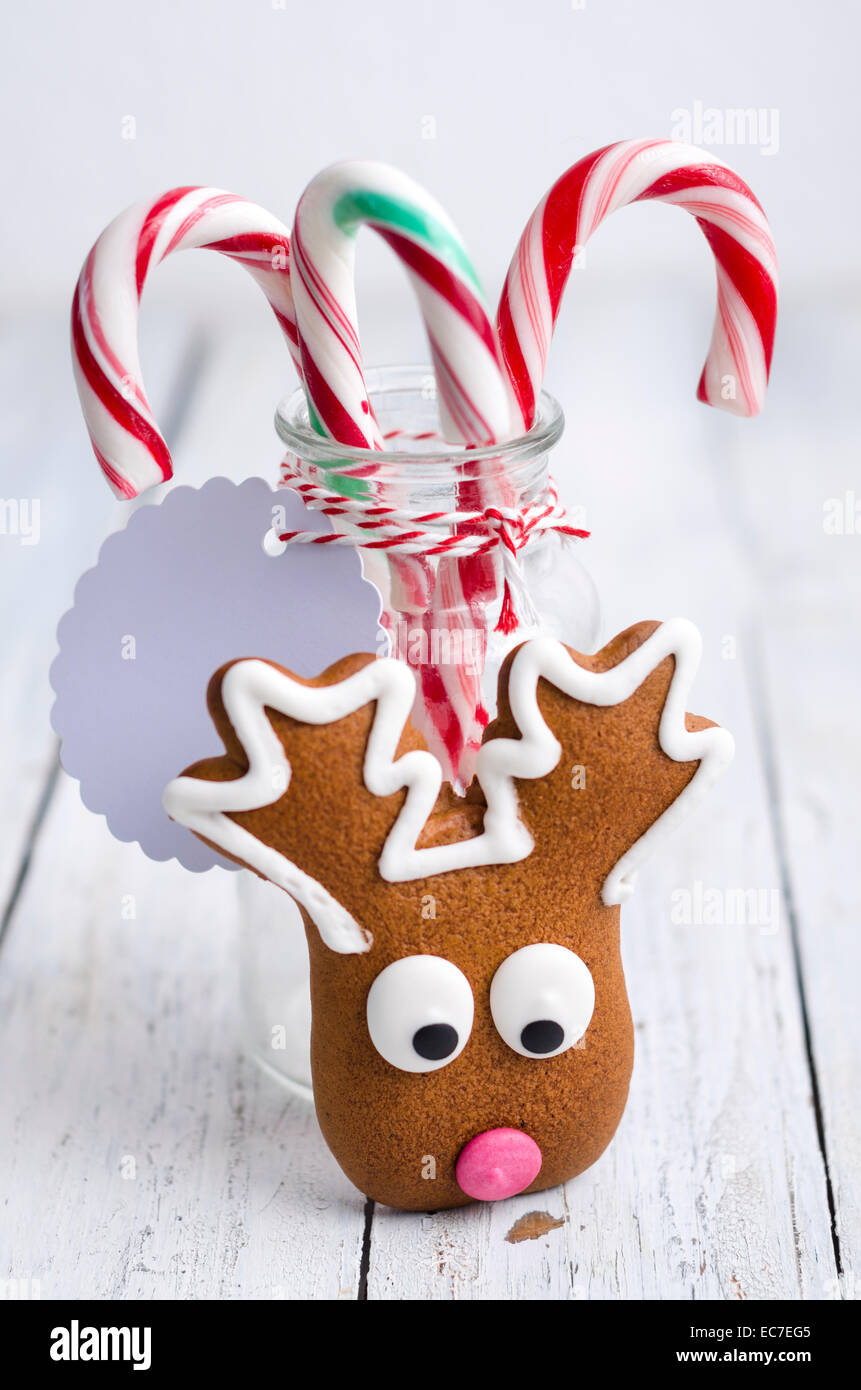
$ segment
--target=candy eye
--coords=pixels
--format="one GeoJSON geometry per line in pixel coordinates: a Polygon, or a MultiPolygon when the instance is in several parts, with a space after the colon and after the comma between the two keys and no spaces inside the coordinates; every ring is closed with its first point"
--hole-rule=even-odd
{"type": "Polygon", "coordinates": [[[583,1036],[592,1016],[595,1000],[594,984],[588,967],[574,952],[556,944],[538,943],[520,949],[504,960],[495,973],[490,990],[490,1008],[496,1028],[509,1047],[524,1057],[541,1058],[555,1056],[567,1050],[583,1036]]]}
{"type": "Polygon", "coordinates": [[[393,1066],[404,1071],[423,1073],[438,1069],[448,1064],[464,1049],[472,1028],[474,1008],[472,991],[466,976],[450,961],[431,955],[416,955],[397,960],[385,968],[372,983],[367,1000],[367,1023],[372,1042],[381,1056],[393,1066]]]}

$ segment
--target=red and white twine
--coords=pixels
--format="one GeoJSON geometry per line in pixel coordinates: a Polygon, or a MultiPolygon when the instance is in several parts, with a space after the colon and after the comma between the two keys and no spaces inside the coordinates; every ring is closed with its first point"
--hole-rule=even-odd
{"type": "Polygon", "coordinates": [[[343,518],[351,526],[351,531],[269,531],[265,545],[269,554],[280,554],[291,544],[349,546],[401,555],[472,557],[500,549],[504,578],[503,601],[496,630],[510,633],[518,627],[518,608],[521,620],[532,618],[520,568],[521,553],[544,533],[553,532],[572,540],[588,538],[590,532],[567,523],[566,512],[550,477],[541,496],[520,506],[489,506],[482,510],[419,511],[380,504],[375,498],[346,498],[311,481],[291,455],[282,464],[280,482],[298,493],[308,509],[332,518],[343,518]],[[512,595],[518,595],[517,609],[512,595]]]}

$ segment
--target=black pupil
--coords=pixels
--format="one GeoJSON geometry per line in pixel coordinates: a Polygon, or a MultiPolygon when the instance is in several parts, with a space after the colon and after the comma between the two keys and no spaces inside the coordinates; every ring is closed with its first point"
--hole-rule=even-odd
{"type": "Polygon", "coordinates": [[[417,1030],[412,1039],[414,1049],[419,1056],[428,1060],[438,1061],[448,1056],[457,1048],[458,1035],[455,1029],[449,1024],[436,1023],[424,1026],[417,1030]]]}
{"type": "Polygon", "coordinates": [[[521,1033],[521,1043],[526,1050],[537,1055],[543,1055],[554,1051],[560,1047],[564,1039],[564,1030],[557,1022],[550,1020],[539,1020],[530,1023],[524,1027],[521,1033]]]}

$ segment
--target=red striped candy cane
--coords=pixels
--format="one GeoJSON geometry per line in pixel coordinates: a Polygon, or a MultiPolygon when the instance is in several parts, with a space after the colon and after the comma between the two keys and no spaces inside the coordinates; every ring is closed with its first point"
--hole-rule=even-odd
{"type": "MultiPolygon", "coordinates": [[[[359,229],[368,225],[385,239],[403,263],[421,309],[435,367],[443,434],[448,439],[476,444],[492,443],[510,434],[508,388],[499,361],[494,327],[485,308],[480,284],[459,232],[435,199],[409,177],[383,163],[348,161],[327,168],[310,183],[297,207],[293,231],[293,286],[304,379],[312,415],[321,432],[347,445],[380,450],[385,444],[369,402],[362,364],[355,292],[355,250],[359,229]]],[[[487,630],[487,608],[495,596],[496,574],[492,557],[480,555],[438,560],[432,569],[423,555],[411,560],[402,554],[391,559],[395,606],[411,610],[411,635],[420,632],[429,651],[440,638],[458,651],[487,630]]],[[[413,716],[443,764],[446,777],[460,786],[470,779],[470,761],[480,743],[487,715],[482,703],[480,670],[457,661],[438,665],[429,659],[418,667],[421,699],[413,716]]],[[[479,482],[465,482],[457,487],[459,509],[474,511],[493,500],[479,482]]],[[[398,647],[398,624],[392,631],[397,655],[406,656],[398,647]]]]}
{"type": "Polygon", "coordinates": [[[512,414],[524,429],[533,423],[553,330],[575,256],[608,214],[633,202],[655,200],[679,206],[695,217],[713,252],[717,274],[717,310],[710,348],[698,387],[699,400],[742,416],[756,415],[762,407],[771,360],[777,307],[777,257],[766,216],[747,184],[724,163],[700,149],[666,140],[637,140],[617,143],[586,156],[561,176],[537,206],[522,235],[509,269],[498,310],[497,331],[512,394],[512,414]]]}
{"type": "Polygon", "coordinates": [[[279,322],[295,362],[299,360],[290,276],[288,228],[264,209],[224,190],[202,187],[182,187],[125,210],[105,229],[87,256],[74,295],[71,321],[74,370],[80,399],[96,458],[116,495],[129,499],[173,476],[171,455],[155,420],[144,389],[138,350],[139,301],[149,272],[170,253],[191,247],[217,250],[243,266],[260,285],[279,322]]]}
{"type": "Polygon", "coordinates": [[[436,371],[445,438],[480,444],[506,437],[510,422],[506,385],[498,357],[494,328],[485,307],[479,281],[459,233],[440,204],[412,179],[383,163],[347,160],[324,170],[311,181],[298,203],[293,228],[293,289],[306,390],[320,429],[330,437],[353,447],[383,448],[383,441],[371,409],[362,366],[355,289],[355,247],[360,227],[370,226],[389,243],[406,269],[423,316],[436,371]]]}

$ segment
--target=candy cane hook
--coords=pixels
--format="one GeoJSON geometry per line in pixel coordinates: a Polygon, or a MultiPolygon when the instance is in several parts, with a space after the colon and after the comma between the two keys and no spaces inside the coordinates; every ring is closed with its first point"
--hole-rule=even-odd
{"type": "Polygon", "coordinates": [[[148,275],[169,253],[188,248],[208,248],[222,253],[243,266],[261,287],[282,329],[295,363],[299,360],[290,276],[289,235],[287,227],[263,208],[222,190],[204,187],[183,187],[166,192],[151,202],[138,204],[121,213],[103,232],[87,256],[74,295],[71,325],[74,369],[80,400],[97,460],[116,495],[129,499],[173,476],[172,459],[146,397],[138,351],[139,302],[148,275]]]}
{"type": "Polygon", "coordinates": [[[777,307],[777,259],[764,211],[745,182],[718,158],[694,147],[666,140],[637,140],[617,143],[586,156],[560,177],[538,205],[527,224],[511,262],[498,310],[497,331],[512,396],[512,413],[524,430],[533,423],[551,338],[575,256],[608,214],[633,202],[655,200],[679,206],[695,217],[713,252],[717,274],[717,310],[710,348],[698,387],[699,400],[742,416],[756,415],[762,407],[771,362],[777,307]]]}

